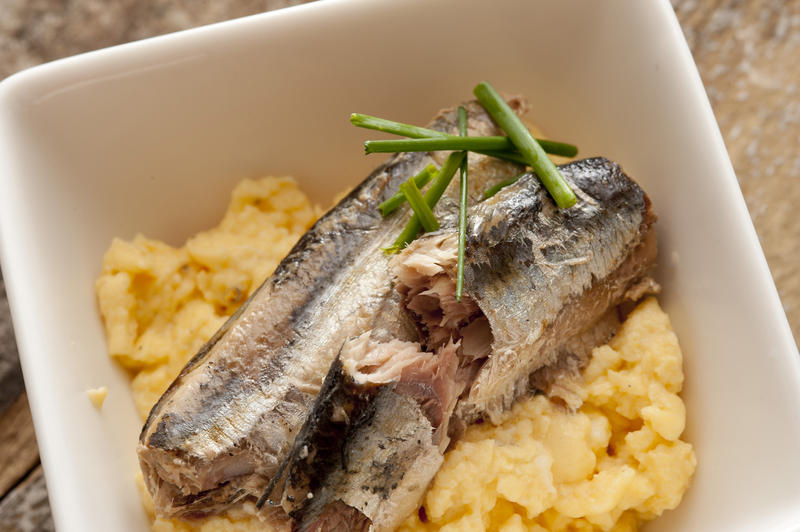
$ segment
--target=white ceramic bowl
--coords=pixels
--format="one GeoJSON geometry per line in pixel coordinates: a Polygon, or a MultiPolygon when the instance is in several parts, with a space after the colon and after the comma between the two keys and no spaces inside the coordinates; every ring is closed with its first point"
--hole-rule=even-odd
{"type": "Polygon", "coordinates": [[[145,531],[148,525],[133,480],[137,465],[133,449],[141,426],[128,393],[128,377],[107,358],[93,287],[103,253],[114,235],[129,238],[139,231],[175,244],[219,220],[233,184],[243,177],[292,173],[319,202],[361,179],[378,160],[364,157],[359,142],[372,134],[350,127],[347,115],[354,110],[422,124],[440,108],[470,97],[473,85],[485,78],[504,91],[524,93],[532,103],[531,118],[553,137],[578,143],[583,155],[603,154],[620,162],[650,193],[659,216],[661,301],[670,314],[685,352],[687,437],[695,446],[700,467],[680,508],[663,516],[649,530],[789,530],[800,526],[800,359],[695,66],[667,0],[645,2],[422,0],[370,2],[329,0],[86,54],[22,72],[0,83],[0,251],[27,387],[56,523],[60,531],[145,531]],[[103,384],[111,389],[102,413],[90,407],[84,390],[103,384]]]}

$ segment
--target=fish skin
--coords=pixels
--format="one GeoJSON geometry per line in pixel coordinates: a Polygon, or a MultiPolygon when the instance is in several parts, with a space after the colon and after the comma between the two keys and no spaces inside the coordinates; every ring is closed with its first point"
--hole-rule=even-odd
{"type": "Polygon", "coordinates": [[[297,532],[369,532],[373,523],[362,513],[356,509],[338,500],[335,500],[325,507],[323,511],[313,519],[297,527],[297,532]]]}
{"type": "Polygon", "coordinates": [[[529,391],[529,378],[534,372],[575,359],[575,369],[586,363],[590,347],[570,340],[585,336],[613,308],[624,301],[629,291],[649,280],[648,274],[655,262],[657,251],[656,234],[653,226],[656,220],[646,193],[613,162],[600,156],[562,165],[559,169],[578,197],[578,204],[568,209],[558,209],[534,175],[526,176],[488,200],[477,205],[471,215],[467,235],[467,247],[470,251],[465,262],[465,290],[477,303],[489,321],[493,336],[492,353],[479,371],[466,396],[460,399],[456,409],[457,416],[467,423],[487,414],[493,420],[518,397],[529,391]]]}
{"type": "Polygon", "coordinates": [[[379,390],[379,386],[359,386],[346,372],[339,356],[334,361],[310,410],[309,416],[294,440],[292,447],[278,468],[257,504],[260,508],[265,502],[273,506],[282,504],[290,515],[294,507],[305,502],[308,493],[313,493],[318,490],[321,479],[343,462],[342,442],[346,439],[352,423],[361,416],[379,390]]]}
{"type": "Polygon", "coordinates": [[[435,429],[417,402],[391,385],[378,386],[374,399],[367,404],[366,408],[352,424],[346,438],[341,441],[341,459],[317,481],[313,496],[301,502],[291,514],[296,520],[296,530],[313,530],[312,524],[333,505],[344,504],[353,509],[348,513],[364,516],[370,525],[369,530],[373,532],[393,531],[415,508],[444,459],[442,450],[433,437],[435,429]]]}
{"type": "MultiPolygon", "coordinates": [[[[658,286],[648,277],[657,256],[657,242],[651,203],[644,191],[613,162],[599,156],[558,166],[579,200],[572,208],[558,209],[535,174],[529,173],[494,196],[471,207],[468,216],[463,292],[489,322],[492,338],[490,355],[480,365],[465,396],[459,399],[456,409],[456,421],[465,424],[487,416],[493,421],[520,396],[531,391],[550,392],[549,387],[556,379],[575,373],[587,363],[592,346],[608,338],[614,327],[613,308],[631,298],[636,298],[658,286]]],[[[452,223],[437,232],[425,234],[410,244],[395,260],[399,291],[404,294],[404,307],[409,310],[423,337],[440,338],[443,331],[431,326],[431,318],[445,322],[446,311],[434,312],[420,310],[432,304],[415,298],[439,287],[445,274],[454,293],[457,242],[452,223]]],[[[468,324],[462,323],[448,334],[459,334],[468,324]]]]}
{"type": "MultiPolygon", "coordinates": [[[[493,330],[492,354],[484,360],[469,389],[443,412],[454,412],[451,422],[468,423],[484,416],[492,418],[524,393],[545,388],[586,362],[589,350],[606,339],[618,323],[615,306],[650,283],[647,275],[656,257],[654,218],[647,195],[611,161],[597,157],[559,167],[579,198],[578,204],[568,211],[557,209],[537,179],[529,176],[488,201],[470,208],[465,293],[483,312],[493,330]],[[499,350],[514,348],[512,363],[499,350]],[[485,398],[487,381],[491,395],[485,398]]],[[[436,417],[422,413],[425,400],[415,402],[398,383],[367,387],[354,385],[337,358],[311,414],[287,461],[288,475],[272,502],[283,504],[299,531],[315,530],[322,517],[339,510],[360,527],[375,531],[392,530],[417,507],[440,465],[443,448],[432,439],[436,417]],[[343,405],[348,413],[335,422],[333,413],[343,405]]],[[[453,227],[417,238],[393,263],[397,268],[422,248],[433,261],[420,263],[428,272],[455,272],[455,249],[453,227]]],[[[455,364],[447,375],[455,382],[457,375],[455,364]]],[[[425,342],[426,329],[422,326],[420,342],[425,342]]]]}
{"type": "MultiPolygon", "coordinates": [[[[378,360],[357,358],[379,343],[369,339],[364,348],[344,349],[333,363],[306,422],[296,438],[293,446],[258,504],[280,505],[294,519],[298,530],[313,530],[322,517],[345,505],[345,512],[357,523],[368,522],[371,530],[393,530],[414,507],[441,464],[448,443],[447,424],[462,388],[455,387],[455,378],[458,367],[457,344],[449,343],[434,354],[423,352],[418,343],[395,343],[385,345],[389,350],[386,360],[391,368],[380,369],[378,360]],[[344,358],[362,360],[365,373],[341,360],[344,358]],[[403,363],[395,364],[400,348],[405,353],[403,363]]],[[[352,345],[364,345],[360,339],[354,339],[352,345]]]]}
{"type": "MultiPolygon", "coordinates": [[[[247,300],[186,366],[152,410],[142,430],[137,451],[146,486],[153,496],[157,515],[165,517],[195,516],[218,512],[244,498],[260,496],[307,417],[309,409],[332,362],[345,339],[372,329],[377,336],[408,337],[412,329],[396,300],[382,248],[393,240],[407,220],[407,206],[383,220],[376,206],[397,191],[398,185],[443,154],[410,153],[393,156],[320,220],[300,240],[275,271],[247,300]]],[[[471,157],[470,197],[479,198],[487,183],[519,172],[519,166],[488,157],[471,157]]],[[[497,128],[477,102],[467,102],[472,134],[498,134],[497,128]]],[[[457,208],[458,185],[455,179],[434,211],[438,216],[451,217],[457,208]]],[[[457,132],[455,109],[443,111],[429,126],[447,132],[457,132]]],[[[520,97],[509,101],[521,113],[527,106],[520,97]]]]}

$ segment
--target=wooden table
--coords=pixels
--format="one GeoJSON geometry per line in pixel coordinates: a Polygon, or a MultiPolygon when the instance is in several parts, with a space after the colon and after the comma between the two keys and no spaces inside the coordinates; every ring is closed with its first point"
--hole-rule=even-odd
{"type": "MultiPolygon", "coordinates": [[[[800,0],[672,0],[702,77],[796,339],[800,338],[800,217],[793,211],[800,206],[800,97],[800,0]]],[[[69,2],[54,0],[26,1],[0,0],[0,79],[26,67],[89,50],[298,3],[290,0],[230,0],[215,2],[171,2],[167,0],[76,0],[69,2]]],[[[53,531],[46,492],[8,314],[3,284],[0,276],[0,532],[53,531]]]]}

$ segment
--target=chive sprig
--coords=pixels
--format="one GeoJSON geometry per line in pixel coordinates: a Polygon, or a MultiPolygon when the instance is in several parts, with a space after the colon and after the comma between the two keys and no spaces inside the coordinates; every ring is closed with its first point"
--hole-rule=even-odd
{"type": "Polygon", "coordinates": [[[535,172],[557,204],[559,208],[568,208],[576,203],[577,198],[555,165],[545,153],[541,146],[533,137],[516,114],[507,103],[488,82],[483,81],[476,86],[473,92],[479,101],[499,126],[503,129],[525,159],[535,172]]]}
{"type": "MultiPolygon", "coordinates": [[[[463,142],[464,138],[431,129],[358,113],[352,113],[350,119],[352,124],[359,127],[407,137],[411,139],[426,139],[443,138],[456,139],[463,142]]],[[[500,151],[477,149],[470,147],[463,148],[478,153],[525,164],[525,160],[520,154],[516,152],[513,143],[506,137],[472,137],[471,139],[480,138],[497,139],[501,138],[506,139],[500,151]]],[[[578,148],[574,145],[567,143],[545,139],[535,139],[548,154],[573,157],[578,153],[578,148]]],[[[366,141],[370,143],[387,141],[366,141]]],[[[433,151],[437,148],[432,149],[418,151],[433,151]]],[[[390,151],[414,151],[413,150],[401,150],[390,151]]]]}
{"type": "MultiPolygon", "coordinates": [[[[453,152],[447,159],[434,179],[433,179],[424,195],[425,202],[432,209],[438,203],[459,167],[464,156],[464,152],[453,152]]],[[[398,252],[414,240],[423,227],[420,220],[416,213],[411,218],[401,233],[392,245],[384,249],[384,253],[391,254],[398,252]]]]}
{"type": "MultiPolygon", "coordinates": [[[[470,151],[514,162],[532,168],[559,208],[569,208],[577,202],[577,198],[560,172],[547,154],[574,157],[578,151],[576,146],[567,143],[534,138],[526,127],[506,102],[489,83],[484,81],[475,86],[473,92],[486,111],[504,132],[505,136],[468,137],[467,132],[467,111],[462,105],[457,110],[459,135],[452,134],[354,112],[349,119],[356,126],[406,137],[399,140],[373,140],[365,142],[364,149],[367,154],[377,153],[451,151],[442,168],[437,172],[434,165],[429,165],[400,186],[397,193],[379,205],[382,216],[387,216],[408,201],[413,213],[408,223],[392,245],[383,250],[388,254],[395,253],[405,247],[423,230],[427,232],[439,230],[440,225],[434,214],[433,210],[452,180],[456,171],[460,170],[456,296],[459,302],[463,294],[468,192],[468,155],[470,151]],[[430,186],[423,196],[421,189],[430,182],[430,186]]],[[[494,185],[484,192],[483,199],[490,198],[503,188],[514,183],[528,172],[524,172],[494,185]]]]}
{"type": "Polygon", "coordinates": [[[366,141],[364,145],[366,154],[381,153],[434,151],[457,150],[468,150],[499,151],[512,149],[513,145],[506,136],[488,136],[486,137],[446,137],[391,140],[376,140],[366,141]]]}
{"type": "MultiPolygon", "coordinates": [[[[391,197],[379,205],[379,209],[384,218],[396,210],[406,202],[406,197],[401,190],[399,191],[391,197]]],[[[430,164],[413,177],[414,181],[418,189],[422,189],[438,172],[434,164],[430,164]]]]}
{"type": "Polygon", "coordinates": [[[496,184],[489,188],[484,192],[483,199],[488,199],[492,197],[497,194],[500,190],[517,182],[518,180],[529,172],[522,172],[522,173],[502,181],[496,184]]]}
{"type": "MultiPolygon", "coordinates": [[[[460,303],[462,296],[463,288],[465,250],[466,227],[467,217],[468,181],[468,152],[464,151],[464,157],[460,167],[459,221],[458,232],[457,270],[456,287],[456,300],[460,303]]],[[[458,113],[459,133],[466,141],[467,137],[467,114],[466,109],[462,106],[458,106],[458,113]]]]}
{"type": "Polygon", "coordinates": [[[427,204],[415,182],[413,177],[398,187],[403,194],[416,215],[419,219],[421,225],[425,232],[430,232],[438,230],[440,225],[429,205],[427,204]]]}

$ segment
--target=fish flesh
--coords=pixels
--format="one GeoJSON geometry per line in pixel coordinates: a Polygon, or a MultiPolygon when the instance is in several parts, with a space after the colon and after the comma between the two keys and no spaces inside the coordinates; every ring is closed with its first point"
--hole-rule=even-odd
{"type": "Polygon", "coordinates": [[[485,418],[493,421],[521,395],[538,390],[574,402],[558,381],[575,375],[587,363],[591,349],[611,336],[617,323],[617,306],[657,288],[648,275],[656,258],[655,218],[647,194],[614,163],[599,157],[563,165],[559,168],[579,199],[571,209],[558,209],[536,177],[530,174],[469,210],[463,299],[455,298],[457,239],[454,220],[446,219],[442,230],[422,236],[410,244],[390,265],[402,307],[418,329],[418,341],[376,339],[368,332],[347,341],[334,362],[309,417],[261,500],[283,508],[302,532],[328,530],[334,516],[343,519],[340,530],[393,530],[416,508],[441,463],[448,444],[469,423],[485,418]]]}
{"type": "MultiPolygon", "coordinates": [[[[487,321],[492,336],[491,353],[482,363],[465,397],[460,400],[456,410],[459,418],[467,422],[486,416],[493,420],[518,397],[528,391],[540,372],[575,372],[585,365],[593,347],[609,338],[614,329],[607,326],[617,316],[615,307],[625,301],[635,301],[644,294],[658,291],[658,286],[649,275],[657,257],[656,219],[649,197],[617,164],[604,158],[591,158],[563,165],[559,169],[578,197],[578,204],[568,209],[557,209],[536,177],[529,175],[476,207],[467,236],[467,248],[471,251],[465,266],[464,288],[487,321]]],[[[453,234],[439,244],[440,250],[447,250],[452,264],[455,246],[453,234]]],[[[423,238],[413,251],[425,256],[434,243],[423,238]]],[[[413,286],[407,305],[412,306],[418,286],[413,286]]],[[[452,265],[447,273],[452,284],[454,276],[452,265]]],[[[412,257],[405,263],[414,265],[412,257]]],[[[426,319],[423,311],[418,319],[426,319]]]]}
{"type": "Polygon", "coordinates": [[[447,433],[448,422],[461,389],[455,384],[458,365],[457,344],[450,342],[434,353],[423,352],[418,343],[395,340],[383,343],[376,342],[366,333],[345,345],[334,363],[309,417],[286,460],[266,490],[268,494],[280,486],[281,506],[296,522],[298,531],[326,531],[331,515],[348,515],[351,522],[379,530],[392,530],[413,511],[432,477],[441,465],[449,440],[447,433]]]}
{"type": "MultiPolygon", "coordinates": [[[[151,411],[140,435],[137,451],[145,483],[153,498],[157,515],[165,517],[193,517],[219,512],[244,498],[259,498],[289,451],[330,368],[345,341],[369,331],[376,338],[416,339],[415,327],[403,309],[388,272],[388,259],[380,250],[394,239],[407,220],[408,206],[383,220],[377,206],[397,191],[400,184],[432,162],[442,163],[445,153],[403,153],[390,158],[318,222],[301,238],[275,271],[189,362],[151,411]]],[[[470,201],[477,202],[487,185],[520,172],[520,166],[484,156],[470,158],[470,201]]],[[[470,135],[499,135],[499,130],[478,102],[466,103],[470,135]]],[[[454,182],[436,207],[436,216],[452,217],[457,210],[458,186],[454,182]]],[[[458,132],[456,111],[450,108],[435,118],[429,127],[451,133],[458,132]]],[[[265,509],[267,519],[277,526],[289,526],[279,510],[265,509]]],[[[519,114],[525,112],[526,102],[520,97],[508,101],[519,114]]]]}

